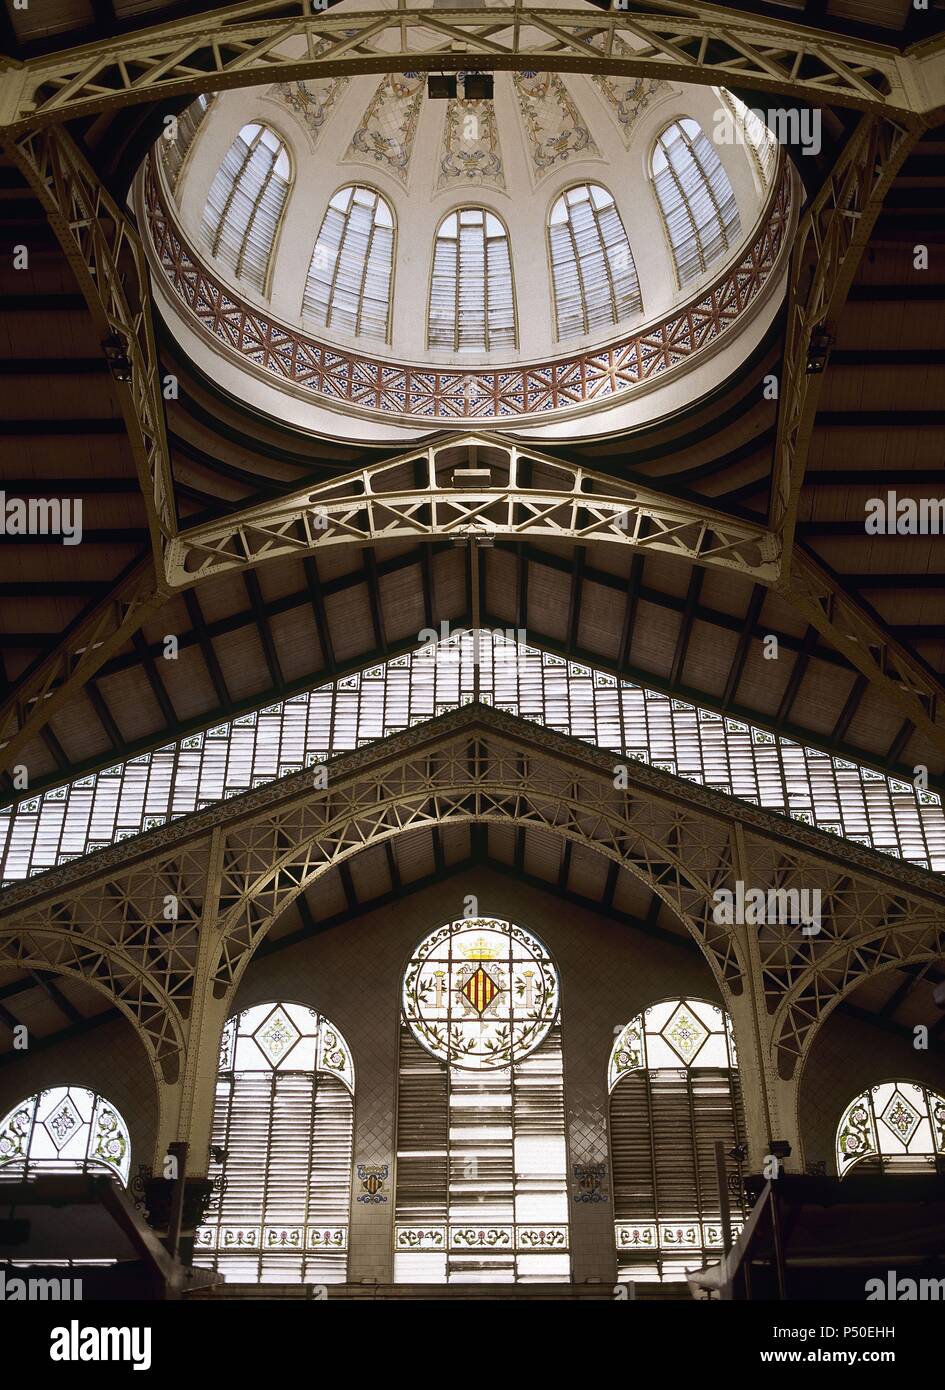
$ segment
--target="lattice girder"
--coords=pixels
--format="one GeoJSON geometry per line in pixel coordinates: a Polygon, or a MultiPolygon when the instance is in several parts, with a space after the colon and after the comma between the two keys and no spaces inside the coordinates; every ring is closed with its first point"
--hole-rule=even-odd
{"type": "Polygon", "coordinates": [[[773,1051],[799,1056],[816,1012],[871,969],[940,941],[945,912],[945,887],[931,874],[641,763],[630,762],[627,791],[614,787],[615,755],[487,706],[469,705],[330,760],[326,790],[313,789],[310,771],[297,773],[21,883],[6,891],[0,942],[11,943],[26,934],[56,936],[75,962],[87,957],[89,977],[134,1010],[147,1043],[163,1057],[183,1038],[199,948],[202,974],[218,999],[231,997],[256,947],[288,904],[320,875],[369,846],[419,827],[466,822],[530,825],[587,846],[641,878],[683,920],[706,956],[727,1001],[746,988],[756,993],[758,1022],[773,1051]],[[716,921],[716,889],[735,889],[737,876],[759,887],[820,886],[825,896],[821,940],[797,933],[786,950],[782,938],[770,933],[758,943],[759,970],[752,980],[746,928],[716,921]],[[179,897],[177,924],[165,929],[161,911],[168,892],[179,897]]]}
{"type": "Polygon", "coordinates": [[[793,244],[789,303],[771,503],[771,522],[785,549],[781,575],[786,582],[791,570],[795,524],[809,445],[825,374],[806,371],[812,332],[824,328],[830,332],[844,303],[888,191],[901,166],[923,133],[923,124],[866,115],[847,142],[831,172],[799,222],[793,244]]]}
{"type": "Polygon", "coordinates": [[[211,90],[370,72],[453,71],[465,68],[573,71],[747,87],[863,109],[914,110],[932,101],[921,70],[934,62],[835,34],[826,39],[815,31],[698,4],[674,5],[670,14],[661,0],[648,15],[557,9],[519,3],[505,16],[493,9],[409,8],[404,4],[384,10],[310,12],[307,0],[279,5],[280,15],[271,19],[272,0],[255,0],[215,15],[211,33],[203,16],[180,20],[30,62],[6,77],[11,86],[3,107],[6,124],[68,119],[117,106],[211,90]]]}
{"type": "Polygon", "coordinates": [[[908,921],[863,938],[854,945],[841,945],[822,961],[811,966],[801,981],[785,998],[774,1020],[773,1044],[781,1077],[787,1079],[793,1076],[798,1060],[808,1055],[816,1033],[836,1006],[866,979],[886,971],[941,958],[945,953],[945,910],[920,922],[908,921]]]}
{"type": "Polygon", "coordinates": [[[50,930],[25,924],[11,933],[0,927],[0,963],[23,970],[41,970],[78,979],[102,992],[128,1018],[142,1039],[153,1065],[160,1065],[165,1080],[173,1080],[177,1073],[185,1035],[182,1018],[175,1002],[157,985],[154,975],[141,967],[133,957],[109,946],[86,942],[71,932],[50,930]]]}
{"type": "MultiPolygon", "coordinates": [[[[205,857],[187,847],[180,854],[130,866],[124,873],[103,875],[76,886],[66,895],[46,894],[23,909],[0,916],[0,949],[11,951],[10,943],[26,939],[58,942],[49,968],[82,975],[112,995],[117,1006],[138,1024],[155,1060],[163,1063],[180,1050],[192,998],[207,869],[205,857]]],[[[75,871],[95,869],[95,855],[75,865],[75,871]]],[[[29,885],[43,889],[40,880],[30,880],[29,885]]],[[[16,894],[8,893],[5,906],[16,894]]]]}
{"type": "Polygon", "coordinates": [[[478,536],[613,543],[640,549],[654,549],[698,563],[732,569],[763,582],[773,582],[779,571],[778,547],[766,527],[667,496],[513,444],[487,432],[464,435],[408,450],[398,457],[193,528],[171,540],[167,552],[168,582],[181,587],[201,578],[346,544],[365,545],[393,539],[432,539],[478,536]],[[493,475],[488,486],[471,489],[451,480],[465,453],[493,475]],[[416,470],[422,470],[423,484],[415,484],[416,470]]]}

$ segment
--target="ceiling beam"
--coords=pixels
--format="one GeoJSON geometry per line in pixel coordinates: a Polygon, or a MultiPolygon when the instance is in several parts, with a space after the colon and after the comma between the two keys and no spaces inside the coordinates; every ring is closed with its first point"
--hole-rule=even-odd
{"type": "Polygon", "coordinates": [[[184,601],[193,629],[196,633],[201,653],[218,702],[218,708],[228,713],[232,712],[232,701],[214,648],[208,634],[203,614],[196,592],[189,589],[184,596],[184,601]]]}
{"type": "Polygon", "coordinates": [[[362,551],[366,577],[372,623],[376,646],[383,654],[387,655],[388,647],[383,616],[376,555],[374,550],[372,546],[362,551]]]}
{"type": "Polygon", "coordinates": [[[285,681],[262,596],[258,576],[254,571],[245,571],[243,575],[246,590],[250,600],[256,630],[270,677],[271,688],[281,696],[285,691],[285,681]]]}
{"type": "Polygon", "coordinates": [[[682,681],[697,605],[701,590],[705,571],[698,567],[693,567],[680,623],[670,674],[670,683],[674,685],[682,681]]]}
{"type": "Polygon", "coordinates": [[[735,699],[755,634],[766,595],[766,589],[757,583],[753,588],[750,600],[722,697],[721,704],[723,709],[728,709],[735,699]]]}
{"type": "Polygon", "coordinates": [[[809,626],[806,631],[801,649],[796,656],[780,703],[774,721],[780,726],[788,719],[810,661],[819,640],[819,634],[816,628],[809,626]]]}
{"type": "Polygon", "coordinates": [[[150,649],[139,630],[131,636],[131,641],[150,688],[165,720],[171,727],[178,723],[178,717],[156,665],[150,649]]]}
{"type": "Polygon", "coordinates": [[[72,1025],[82,1024],[85,1020],[81,1013],[65,996],[55,982],[56,977],[46,972],[35,970],[30,970],[30,974],[35,982],[57,1009],[67,1017],[72,1025]]]}
{"type": "Polygon", "coordinates": [[[780,17],[774,25],[734,9],[720,11],[691,0],[684,13],[581,10],[532,11],[533,23],[503,26],[475,9],[399,9],[392,12],[299,12],[274,17],[266,0],[251,0],[226,9],[229,25],[238,24],[239,44],[212,43],[205,16],[156,23],[143,32],[112,34],[100,42],[34,59],[16,78],[8,99],[7,121],[20,129],[38,121],[64,121],[144,101],[165,102],[201,91],[367,73],[401,72],[406,66],[425,72],[455,71],[474,63],[482,69],[562,70],[712,85],[731,82],[734,70],[739,87],[869,111],[916,114],[934,106],[935,51],[927,57],[921,47],[907,55],[841,31],[825,43],[823,34],[780,17]],[[624,30],[641,42],[621,46],[614,42],[624,30]]]}

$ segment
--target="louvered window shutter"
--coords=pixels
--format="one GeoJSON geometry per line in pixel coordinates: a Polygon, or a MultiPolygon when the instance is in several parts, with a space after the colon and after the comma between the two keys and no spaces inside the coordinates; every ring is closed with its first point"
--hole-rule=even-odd
{"type": "Polygon", "coordinates": [[[449,1112],[447,1067],[429,1054],[404,1026],[400,1034],[399,1077],[397,1111],[396,1215],[395,1249],[401,1278],[408,1282],[444,1282],[446,1275],[446,1225],[449,1203],[449,1149],[448,1132],[449,1112]]]}
{"type": "Polygon", "coordinates": [[[611,195],[599,185],[583,185],[565,192],[554,205],[549,224],[549,239],[556,310],[558,339],[577,336],[617,323],[643,308],[635,265],[624,226],[611,195]]]}
{"type": "Polygon", "coordinates": [[[428,339],[430,346],[455,351],[477,351],[516,346],[514,296],[508,236],[497,218],[479,209],[463,209],[446,217],[436,236],[428,318],[428,339]]]}
{"type": "Polygon", "coordinates": [[[203,236],[211,251],[238,275],[264,294],[275,239],[289,190],[288,159],[283,142],[266,127],[251,125],[244,128],[229,149],[209,191],[203,221],[203,236]]]}
{"type": "Polygon", "coordinates": [[[399,1282],[563,1281],[569,1277],[568,1200],[561,1036],[556,1026],[540,1044],[508,1069],[465,1070],[428,1055],[405,1025],[401,1032],[396,1188],[395,1279],[399,1282]]]}
{"type": "MultiPolygon", "coordinates": [[[[633,1071],[619,1080],[611,1096],[610,1129],[619,1277],[639,1279],[682,1279],[689,1270],[721,1257],[720,1239],[712,1228],[720,1225],[721,1212],[715,1163],[715,1141],[723,1141],[729,1175],[738,1174],[729,1152],[744,1138],[744,1125],[737,1072],[726,1068],[666,1068],[633,1071]]],[[[738,1194],[730,1194],[733,1218],[743,1213],[738,1194]]]]}
{"type": "Polygon", "coordinates": [[[181,114],[178,119],[176,139],[162,138],[159,143],[165,175],[168,185],[172,192],[176,191],[181,170],[187,154],[199,128],[209,108],[212,97],[201,93],[181,114]]]}
{"type": "MultiPolygon", "coordinates": [[[[211,1206],[196,1237],[195,1263],[218,1270],[231,1283],[343,1282],[346,1276],[353,1140],[353,1104],[351,1092],[338,1076],[315,1068],[293,1070],[264,1066],[248,1070],[221,1070],[217,1083],[211,1143],[226,1151],[225,1163],[212,1162],[209,1172],[218,1184],[211,1206]]],[[[309,1048],[315,1058],[322,1047],[323,1031],[309,1048]]]]}
{"type": "Polygon", "coordinates": [[[303,297],[303,314],[323,327],[335,327],[351,334],[384,341],[388,335],[391,278],[393,262],[393,217],[387,202],[372,189],[350,186],[334,196],[325,214],[313,254],[303,297]]]}
{"type": "Polygon", "coordinates": [[[654,158],[654,186],[668,235],[679,282],[681,287],[704,272],[727,250],[739,233],[740,221],[733,190],[718,156],[699,125],[687,118],[673,124],[659,137],[654,158]]]}

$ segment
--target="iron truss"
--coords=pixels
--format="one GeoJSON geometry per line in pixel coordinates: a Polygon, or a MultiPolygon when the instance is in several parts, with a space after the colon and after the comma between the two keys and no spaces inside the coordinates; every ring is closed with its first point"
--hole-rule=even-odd
{"type": "Polygon", "coordinates": [[[936,54],[904,56],[880,46],[694,3],[672,4],[657,0],[649,14],[556,9],[519,2],[499,10],[472,5],[464,9],[408,8],[404,0],[383,13],[367,8],[359,12],[311,11],[308,0],[252,0],[206,17],[193,17],[31,61],[7,71],[3,123],[14,126],[67,119],[133,103],[269,82],[368,73],[457,70],[466,68],[554,70],[740,86],[860,109],[921,113],[935,104],[929,75],[936,71],[936,54]]]}
{"type": "Polygon", "coordinates": [[[127,354],[128,380],[120,392],[148,509],[155,564],[124,581],[7,700],[0,713],[0,743],[6,765],[164,602],[171,591],[204,575],[298,549],[306,524],[303,503],[290,523],[285,502],[247,512],[228,535],[201,528],[202,553],[177,535],[156,354],[150,324],[151,295],[141,240],[59,122],[126,104],[330,73],[466,68],[539,69],[664,77],[709,84],[725,83],[865,110],[867,114],[805,218],[796,255],[786,375],[783,384],[771,533],[652,494],[618,498],[610,482],[579,508],[572,484],[564,489],[455,489],[450,500],[410,484],[357,512],[350,498],[328,499],[330,536],[361,545],[384,534],[442,535],[425,517],[432,508],[448,534],[503,524],[503,534],[604,538],[673,551],[702,564],[724,564],[775,585],[910,720],[945,748],[939,686],[923,667],[790,545],[817,390],[805,368],[813,330],[838,313],[886,189],[921,129],[934,123],[943,85],[945,54],[935,41],[904,56],[893,50],[679,0],[654,0],[653,14],[569,12],[519,4],[509,11],[395,9],[354,14],[308,13],[308,0],[287,17],[281,0],[256,1],[215,13],[209,37],[205,18],[182,20],[4,69],[0,114],[5,143],[43,203],[97,323],[127,354]],[[618,536],[617,510],[635,499],[627,532],[618,536]]]}
{"type": "Polygon", "coordinates": [[[888,118],[864,115],[826,181],[801,218],[795,235],[790,278],[787,337],[783,360],[774,477],[771,496],[771,524],[782,539],[783,567],[786,577],[792,562],[794,532],[809,446],[824,374],[807,370],[814,333],[825,334],[829,341],[891,184],[925,128],[888,118]]]}
{"type": "Polygon", "coordinates": [[[890,866],[881,855],[720,795],[645,765],[630,763],[628,789],[614,788],[614,756],[482,705],[471,705],[331,761],[325,790],[312,789],[310,773],[299,773],[37,877],[7,891],[0,921],[0,962],[74,975],[99,989],[133,1022],[151,1057],[160,1086],[193,1091],[197,1055],[216,1056],[218,1036],[202,1037],[226,1016],[244,971],[269,930],[298,895],[361,850],[422,827],[491,822],[539,829],[592,849],[637,876],[683,921],[713,970],[727,1008],[741,1011],[750,1002],[760,1032],[762,1073],[791,1085],[821,1023],[841,999],[871,975],[936,958],[945,948],[945,889],[936,877],[909,866],[890,866]],[[733,887],[738,879],[763,889],[820,889],[823,900],[822,930],[808,937],[796,926],[750,928],[716,922],[714,890],[733,887]]]}
{"type": "Polygon", "coordinates": [[[350,543],[361,545],[400,539],[536,538],[579,542],[601,541],[670,553],[694,562],[731,569],[770,584],[778,574],[776,541],[765,527],[659,494],[488,436],[467,435],[415,450],[325,483],[182,533],[169,543],[166,562],[168,583],[176,588],[206,576],[257,566],[265,561],[350,543]]]}

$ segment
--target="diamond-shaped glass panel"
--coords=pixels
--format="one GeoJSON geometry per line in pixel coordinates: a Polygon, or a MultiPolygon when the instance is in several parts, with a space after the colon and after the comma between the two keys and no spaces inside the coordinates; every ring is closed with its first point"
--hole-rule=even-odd
{"type": "Polygon", "coordinates": [[[281,1060],[295,1044],[301,1035],[296,1027],[282,1010],[275,1010],[254,1034],[254,1039],[274,1068],[281,1060]]]}
{"type": "Polygon", "coordinates": [[[662,1036],[687,1066],[693,1060],[709,1036],[708,1032],[685,1005],[680,1004],[662,1030],[662,1036]]]}
{"type": "Polygon", "coordinates": [[[882,1121],[893,1134],[904,1144],[908,1143],[920,1121],[921,1117],[898,1089],[893,1094],[881,1116],[882,1121]]]}
{"type": "Polygon", "coordinates": [[[46,1119],[44,1124],[57,1150],[61,1150],[80,1126],[82,1121],[75,1107],[67,1095],[46,1119]]]}

